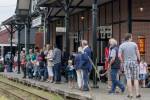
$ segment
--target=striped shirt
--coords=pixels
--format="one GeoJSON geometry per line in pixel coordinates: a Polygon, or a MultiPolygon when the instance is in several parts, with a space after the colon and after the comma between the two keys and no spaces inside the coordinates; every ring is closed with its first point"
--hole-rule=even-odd
{"type": "Polygon", "coordinates": [[[57,48],[55,48],[53,52],[53,63],[56,64],[61,63],[61,50],[57,48]]]}

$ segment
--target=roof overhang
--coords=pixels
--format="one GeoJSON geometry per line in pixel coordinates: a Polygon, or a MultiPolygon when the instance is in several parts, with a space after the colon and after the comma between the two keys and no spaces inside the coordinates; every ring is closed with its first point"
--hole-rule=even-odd
{"type": "MultiPolygon", "coordinates": [[[[64,8],[61,6],[65,4],[65,0],[39,0],[38,5],[38,6],[43,7],[49,7],[51,10],[50,16],[53,18],[61,18],[65,16],[64,8]]],[[[92,7],[92,1],[94,0],[70,0],[70,10],[71,14],[70,15],[80,12],[85,10],[93,8],[92,7]]],[[[113,1],[111,0],[97,0],[97,4],[99,5],[109,2],[113,1]]]]}
{"type": "Polygon", "coordinates": [[[2,22],[2,25],[10,25],[15,24],[15,15],[12,16],[6,20],[2,22]]]}

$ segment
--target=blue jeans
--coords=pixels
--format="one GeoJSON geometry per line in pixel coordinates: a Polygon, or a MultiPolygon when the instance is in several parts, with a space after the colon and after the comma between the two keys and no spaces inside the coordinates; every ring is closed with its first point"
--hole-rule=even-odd
{"type": "Polygon", "coordinates": [[[89,90],[89,85],[88,87],[89,81],[89,71],[86,69],[81,70],[83,71],[83,90],[89,90]]]}
{"type": "Polygon", "coordinates": [[[111,69],[111,73],[112,83],[111,91],[114,92],[115,92],[116,87],[118,86],[122,91],[123,92],[125,88],[123,84],[118,80],[117,81],[117,76],[119,69],[111,69]]]}
{"type": "Polygon", "coordinates": [[[44,80],[46,80],[48,75],[47,74],[47,68],[45,67],[41,68],[39,68],[39,74],[41,78],[42,76],[44,80]]]}
{"type": "Polygon", "coordinates": [[[58,64],[54,64],[53,70],[54,76],[54,81],[56,82],[60,82],[61,80],[61,63],[56,63],[58,64]]]}
{"type": "Polygon", "coordinates": [[[31,68],[32,67],[27,67],[26,70],[27,70],[27,74],[29,78],[33,78],[33,67],[31,68]]]}

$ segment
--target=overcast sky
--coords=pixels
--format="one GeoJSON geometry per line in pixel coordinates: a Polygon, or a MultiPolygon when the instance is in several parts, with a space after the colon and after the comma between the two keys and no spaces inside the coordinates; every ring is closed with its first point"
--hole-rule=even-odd
{"type": "Polygon", "coordinates": [[[17,0],[0,0],[0,25],[1,23],[2,22],[7,19],[13,15],[14,15],[16,7],[16,4],[17,0]]]}

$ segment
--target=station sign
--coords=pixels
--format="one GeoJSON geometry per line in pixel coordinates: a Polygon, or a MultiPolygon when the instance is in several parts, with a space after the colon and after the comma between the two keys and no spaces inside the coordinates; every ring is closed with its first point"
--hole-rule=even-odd
{"type": "Polygon", "coordinates": [[[56,32],[66,32],[66,28],[64,27],[56,27],[56,32]]]}
{"type": "Polygon", "coordinates": [[[106,38],[111,38],[112,36],[112,25],[108,26],[101,26],[97,27],[97,32],[99,32],[101,36],[101,38],[105,38],[106,35],[108,37],[106,38]]]}
{"type": "Polygon", "coordinates": [[[42,17],[40,16],[38,17],[36,17],[36,18],[32,20],[32,27],[37,27],[41,25],[42,23],[42,17]]]}

